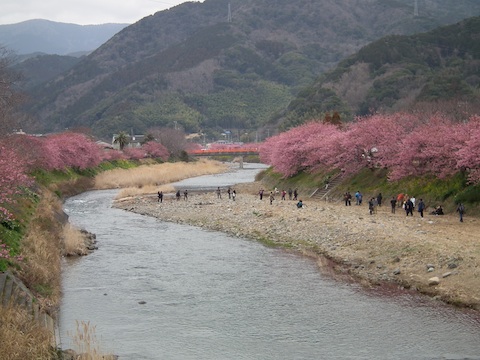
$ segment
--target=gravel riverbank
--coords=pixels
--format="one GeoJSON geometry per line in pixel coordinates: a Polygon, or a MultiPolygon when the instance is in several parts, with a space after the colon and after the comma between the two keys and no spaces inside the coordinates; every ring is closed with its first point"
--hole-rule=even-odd
{"type": "Polygon", "coordinates": [[[378,207],[376,214],[370,215],[366,204],[346,206],[342,203],[312,200],[303,194],[299,196],[305,202],[305,208],[298,209],[293,200],[282,200],[278,193],[271,206],[267,194],[261,202],[257,194],[262,185],[258,183],[236,185],[237,196],[235,201],[229,199],[225,191],[220,200],[214,192],[190,193],[188,200],[177,201],[171,196],[166,196],[163,203],[158,203],[155,194],[115,200],[113,206],[122,209],[172,222],[183,223],[254,239],[317,258],[319,266],[335,269],[335,273],[345,275],[369,286],[392,284],[415,290],[452,304],[469,307],[480,310],[480,223],[478,219],[466,217],[462,224],[455,215],[436,216],[427,215],[423,218],[416,212],[413,217],[406,217],[403,210],[397,208],[396,214],[392,214],[389,206],[378,207]]]}

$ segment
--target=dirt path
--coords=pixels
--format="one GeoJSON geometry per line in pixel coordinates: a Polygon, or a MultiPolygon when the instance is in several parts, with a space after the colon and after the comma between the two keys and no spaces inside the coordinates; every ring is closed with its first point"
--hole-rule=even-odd
{"type": "Polygon", "coordinates": [[[416,212],[413,217],[406,217],[402,209],[397,209],[397,214],[392,214],[390,206],[378,208],[376,214],[369,215],[367,204],[347,206],[340,203],[329,203],[303,198],[306,207],[298,210],[294,201],[281,201],[279,193],[271,206],[267,195],[261,202],[256,194],[261,185],[255,183],[236,186],[237,201],[229,200],[226,193],[219,200],[214,192],[191,194],[188,201],[167,200],[160,205],[153,195],[119,200],[113,206],[130,211],[156,217],[163,220],[190,224],[262,241],[313,256],[318,256],[319,264],[325,264],[324,258],[334,260],[327,263],[341,273],[348,274],[366,284],[394,283],[407,288],[414,289],[449,303],[480,309],[480,220],[466,216],[464,222],[460,223],[458,217],[450,215],[440,216],[427,215],[423,218],[416,212]]]}

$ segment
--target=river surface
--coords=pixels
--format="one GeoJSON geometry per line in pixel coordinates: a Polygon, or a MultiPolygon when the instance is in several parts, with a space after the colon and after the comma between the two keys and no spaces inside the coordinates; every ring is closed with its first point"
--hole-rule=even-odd
{"type": "MultiPolygon", "coordinates": [[[[316,359],[441,360],[480,359],[480,319],[478,314],[453,308],[411,293],[367,290],[357,285],[334,280],[319,270],[313,260],[267,247],[252,241],[194,227],[165,222],[152,218],[112,208],[111,203],[118,190],[88,192],[68,199],[64,206],[72,224],[97,234],[98,250],[85,257],[64,261],[63,298],[59,319],[62,349],[73,348],[72,339],[78,322],[87,322],[95,328],[96,344],[102,351],[119,355],[120,360],[165,359],[193,360],[260,359],[316,359]]],[[[220,175],[204,176],[183,182],[177,186],[185,188],[228,186],[240,182],[252,181],[258,167],[220,175]]]]}

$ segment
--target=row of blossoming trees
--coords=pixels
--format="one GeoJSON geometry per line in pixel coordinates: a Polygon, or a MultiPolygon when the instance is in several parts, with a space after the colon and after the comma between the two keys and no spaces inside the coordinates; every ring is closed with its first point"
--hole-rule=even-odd
{"type": "Polygon", "coordinates": [[[158,158],[166,161],[169,156],[168,150],[162,145],[154,141],[145,143],[141,148],[128,148],[123,151],[119,151],[111,149],[106,150],[84,134],[71,132],[66,132],[43,137],[37,137],[25,135],[14,135],[6,136],[0,139],[0,222],[12,220],[12,214],[6,209],[6,205],[13,202],[16,196],[32,184],[33,180],[30,175],[37,170],[45,170],[50,171],[55,170],[62,171],[66,169],[75,169],[82,170],[94,167],[105,161],[109,161],[125,159],[132,159],[136,160],[147,157],[158,158]]]}
{"type": "Polygon", "coordinates": [[[480,184],[480,115],[475,115],[463,123],[454,122],[442,114],[425,115],[417,114],[396,113],[388,115],[376,115],[358,119],[354,122],[340,127],[320,122],[310,122],[270,138],[260,147],[260,157],[262,161],[273,166],[274,170],[286,177],[291,176],[301,171],[314,171],[318,169],[341,169],[347,173],[354,173],[365,167],[380,167],[388,169],[390,180],[398,180],[404,177],[428,175],[444,178],[461,171],[467,171],[471,183],[480,184]]]}

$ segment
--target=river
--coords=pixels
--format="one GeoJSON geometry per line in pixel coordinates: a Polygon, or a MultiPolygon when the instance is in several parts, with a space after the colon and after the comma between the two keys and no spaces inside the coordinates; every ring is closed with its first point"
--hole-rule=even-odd
{"type": "MultiPolygon", "coordinates": [[[[59,318],[62,349],[73,347],[72,340],[77,321],[89,322],[95,328],[96,342],[101,351],[118,354],[121,360],[192,359],[224,360],[229,359],[417,359],[421,360],[446,359],[480,359],[480,319],[477,313],[457,309],[409,292],[384,292],[380,289],[368,290],[358,285],[335,280],[320,271],[313,260],[280,250],[266,247],[256,242],[194,227],[166,222],[113,208],[111,204],[117,190],[87,192],[68,199],[64,207],[72,223],[97,235],[98,250],[83,258],[65,260],[63,268],[63,298],[59,318]]],[[[251,181],[260,168],[247,165],[247,169],[186,180],[179,185],[193,189],[202,187],[213,188],[251,181]]]]}

